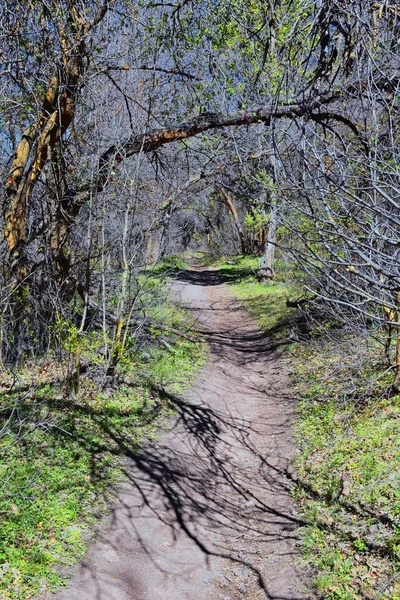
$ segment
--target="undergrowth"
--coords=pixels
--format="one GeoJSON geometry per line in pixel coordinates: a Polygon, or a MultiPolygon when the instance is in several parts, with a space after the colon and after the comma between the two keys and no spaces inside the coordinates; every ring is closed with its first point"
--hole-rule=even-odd
{"type": "Polygon", "coordinates": [[[154,275],[170,276],[188,268],[188,263],[185,258],[180,256],[174,255],[169,255],[162,260],[158,262],[153,266],[147,267],[146,271],[154,275]]]}
{"type": "MultiPolygon", "coordinates": [[[[301,530],[303,560],[313,574],[314,587],[319,596],[327,600],[400,600],[400,397],[389,394],[393,374],[386,370],[382,360],[382,348],[371,340],[333,330],[329,322],[317,323],[317,331],[308,330],[306,336],[299,336],[299,314],[286,306],[286,298],[299,295],[299,289],[294,282],[285,283],[288,274],[283,273],[279,280],[269,285],[262,285],[248,272],[241,280],[232,282],[231,289],[262,328],[269,331],[279,345],[285,346],[284,360],[292,379],[294,392],[300,400],[295,430],[300,452],[295,464],[297,473],[294,493],[302,518],[309,524],[301,530]]],[[[240,259],[218,264],[224,270],[240,269],[242,264],[256,266],[255,258],[240,259]]]]}
{"type": "MultiPolygon", "coordinates": [[[[174,407],[156,393],[158,388],[167,389],[170,394],[181,392],[204,361],[205,354],[201,345],[180,337],[175,337],[165,346],[153,342],[139,352],[131,342],[118,368],[117,383],[113,388],[104,389],[91,375],[83,376],[79,395],[71,396],[65,377],[65,366],[49,358],[27,364],[16,373],[4,372],[0,377],[0,413],[2,430],[0,440],[0,598],[24,599],[42,596],[46,591],[65,582],[69,566],[83,554],[92,524],[105,510],[111,498],[113,487],[123,476],[123,457],[137,451],[142,441],[155,436],[165,417],[174,407]]],[[[162,335],[168,339],[168,327],[187,329],[189,320],[177,307],[166,303],[153,309],[153,317],[162,315],[164,327],[162,335]]],[[[92,335],[82,357],[83,362],[96,358],[95,363],[101,362],[101,357],[93,355],[95,344],[92,335]]],[[[155,341],[159,334],[155,325],[152,332],[155,341]]]]}
{"type": "Polygon", "coordinates": [[[399,462],[400,440],[400,397],[387,395],[392,380],[389,374],[380,376],[383,366],[379,359],[378,348],[373,345],[359,356],[356,349],[361,343],[352,336],[345,336],[339,345],[335,341],[316,342],[292,348],[290,362],[294,367],[297,379],[295,390],[301,398],[297,431],[301,454],[296,463],[299,478],[295,496],[301,505],[303,514],[310,525],[303,531],[303,545],[306,557],[315,570],[315,584],[318,591],[328,600],[355,600],[367,598],[400,600],[400,589],[397,582],[400,563],[400,479],[399,462]]]}
{"type": "Polygon", "coordinates": [[[273,282],[267,286],[259,282],[256,277],[258,268],[259,256],[238,256],[219,259],[211,263],[214,268],[218,268],[218,273],[225,273],[227,282],[230,283],[230,288],[236,297],[241,300],[243,306],[254,318],[262,329],[269,330],[278,339],[281,333],[287,338],[289,325],[295,326],[295,322],[290,322],[290,317],[293,313],[293,309],[286,307],[286,299],[298,297],[300,288],[296,283],[288,281],[288,272],[278,267],[276,272],[280,273],[273,282]]]}

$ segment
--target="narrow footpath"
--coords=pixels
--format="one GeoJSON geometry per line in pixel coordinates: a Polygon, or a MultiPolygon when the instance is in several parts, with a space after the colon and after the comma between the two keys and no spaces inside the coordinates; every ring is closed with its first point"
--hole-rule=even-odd
{"type": "Polygon", "coordinates": [[[126,459],[129,479],[121,488],[110,515],[101,522],[98,533],[85,558],[76,568],[68,587],[52,596],[59,600],[228,600],[245,599],[304,600],[314,598],[305,585],[305,577],[299,566],[298,516],[290,497],[290,462],[296,452],[291,433],[294,404],[288,392],[287,378],[277,350],[230,294],[228,287],[220,282],[216,271],[186,271],[172,286],[183,305],[194,312],[199,330],[206,336],[210,351],[209,361],[182,399],[172,399],[178,411],[168,430],[156,443],[148,443],[139,454],[126,459]]]}

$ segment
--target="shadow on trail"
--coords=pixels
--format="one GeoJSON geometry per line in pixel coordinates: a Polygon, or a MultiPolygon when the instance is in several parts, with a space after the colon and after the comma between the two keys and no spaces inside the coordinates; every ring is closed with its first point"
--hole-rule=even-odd
{"type": "MultiPolygon", "coordinates": [[[[290,503],[280,500],[291,493],[292,479],[289,461],[279,456],[273,446],[269,455],[262,451],[257,441],[268,435],[275,439],[286,434],[291,418],[283,411],[279,418],[264,417],[250,420],[231,410],[225,389],[215,389],[215,382],[204,381],[193,401],[188,401],[160,387],[150,386],[155,405],[148,418],[155,419],[167,408],[173,409],[171,428],[165,441],[147,444],[138,449],[130,432],[113,427],[112,418],[90,407],[78,405],[69,400],[68,411],[84,411],[98,427],[103,444],[93,446],[93,435],[88,448],[85,436],[77,435],[79,441],[92,456],[107,450],[124,459],[124,473],[130,484],[129,490],[124,486],[111,513],[110,530],[118,527],[121,509],[128,513],[130,527],[144,554],[157,570],[167,577],[171,574],[143,533],[143,521],[151,528],[155,519],[170,530],[174,541],[184,537],[190,539],[206,558],[218,557],[228,559],[249,572],[253,582],[271,600],[305,600],[308,596],[291,593],[278,595],[272,591],[264,573],[258,567],[259,558],[272,553],[286,543],[292,547],[297,539],[296,529],[303,524],[290,509],[290,503]],[[218,408],[202,400],[211,393],[218,408]]],[[[242,329],[240,324],[229,328],[207,328],[203,330],[211,349],[211,354],[224,383],[234,390],[238,388],[262,403],[266,397],[271,401],[290,404],[291,400],[285,391],[264,377],[265,365],[276,359],[276,347],[269,334],[253,329],[242,329]],[[237,373],[237,368],[245,366],[250,375],[244,383],[237,373]]],[[[86,566],[94,586],[100,587],[97,598],[101,598],[101,583],[89,562],[86,566]]],[[[125,574],[126,586],[135,572],[133,564],[130,572],[125,574]]],[[[110,545],[107,532],[99,534],[99,539],[110,545]]],[[[214,311],[217,307],[211,304],[207,310],[214,311]]],[[[118,551],[119,543],[115,541],[114,550],[118,551]]]]}
{"type": "Polygon", "coordinates": [[[277,350],[281,347],[291,343],[291,341],[285,337],[277,341],[274,336],[286,331],[288,326],[288,319],[282,319],[276,326],[264,332],[257,329],[245,332],[240,328],[228,330],[222,329],[218,331],[198,328],[195,332],[204,336],[213,351],[221,360],[228,359],[242,365],[244,365],[262,360],[267,361],[273,361],[277,359],[277,350]]]}
{"type": "MultiPolygon", "coordinates": [[[[174,410],[175,416],[172,430],[182,443],[178,448],[165,444],[149,444],[138,451],[129,436],[113,428],[107,416],[93,409],[70,402],[64,402],[64,407],[73,413],[85,413],[96,422],[103,435],[105,443],[87,446],[88,441],[80,434],[77,439],[93,457],[107,449],[116,455],[128,459],[123,469],[134,490],[131,503],[126,491],[118,499],[131,514],[131,524],[135,529],[135,518],[143,519],[143,508],[148,507],[147,518],[156,518],[171,529],[175,540],[184,533],[207,556],[226,558],[251,571],[268,598],[276,600],[292,599],[301,600],[304,596],[275,596],[268,591],[268,584],[256,565],[259,549],[254,550],[254,556],[241,557],[240,553],[232,552],[227,541],[226,548],[209,545],[205,531],[221,533],[226,540],[249,540],[257,538],[259,544],[282,543],[284,539],[297,538],[295,531],[302,522],[294,515],[264,501],[262,489],[276,490],[277,495],[290,490],[290,471],[288,463],[278,464],[271,462],[252,445],[250,438],[253,433],[260,433],[266,424],[233,417],[227,408],[226,412],[215,411],[208,406],[189,403],[161,388],[152,387],[153,394],[158,400],[153,417],[166,405],[174,410]],[[244,450],[247,456],[245,462],[235,459],[244,450]],[[283,491],[282,477],[287,482],[283,491]]],[[[158,569],[162,569],[138,533],[137,537],[145,554],[150,557],[158,569]]],[[[279,435],[289,424],[284,422],[275,424],[275,435],[279,435]]],[[[111,530],[116,523],[119,506],[111,513],[111,530]]],[[[96,573],[90,574],[96,586],[96,573]]]]}
{"type": "MultiPolygon", "coordinates": [[[[287,460],[261,452],[254,440],[273,431],[275,439],[284,434],[289,425],[289,419],[272,422],[266,418],[249,420],[231,412],[229,404],[225,401],[218,410],[196,398],[190,402],[160,387],[150,386],[154,402],[146,417],[148,423],[157,419],[167,408],[174,410],[170,425],[174,443],[167,438],[165,442],[149,443],[139,448],[133,430],[115,426],[116,412],[122,416],[124,412],[120,408],[104,411],[74,399],[50,400],[67,416],[63,426],[68,435],[61,430],[52,433],[65,437],[66,444],[73,438],[92,459],[94,473],[99,456],[109,452],[123,459],[123,469],[130,486],[117,491],[117,499],[111,514],[111,522],[107,530],[98,533],[98,539],[118,550],[119,543],[110,539],[107,532],[118,526],[120,510],[128,511],[130,532],[135,536],[143,552],[156,568],[168,577],[169,573],[143,536],[143,520],[156,521],[167,526],[175,541],[183,535],[190,539],[205,557],[219,557],[229,559],[249,572],[250,576],[271,600],[305,600],[309,596],[293,595],[274,595],[257,564],[259,557],[286,542],[297,539],[296,529],[303,523],[280,500],[282,494],[288,495],[292,484],[290,466],[287,460]],[[210,541],[217,534],[223,542],[216,544],[210,541]],[[93,428],[89,435],[85,428],[88,422],[93,428]]],[[[245,336],[242,332],[233,330],[230,335],[227,331],[209,333],[213,348],[212,353],[222,359],[228,354],[231,361],[252,361],[256,344],[258,356],[272,357],[273,349],[267,335],[251,331],[245,336]]],[[[249,381],[247,387],[248,393],[265,394],[282,402],[291,401],[283,390],[260,389],[249,381]]],[[[97,592],[94,598],[103,598],[101,577],[87,561],[83,566],[97,592]]],[[[137,591],[141,586],[133,563],[129,572],[119,574],[125,585],[137,591]]],[[[232,378],[235,374],[226,372],[224,376],[232,378]]],[[[207,393],[206,384],[201,393],[207,393]]]]}
{"type": "Polygon", "coordinates": [[[231,268],[221,268],[217,270],[209,269],[204,269],[200,270],[194,269],[183,270],[176,274],[175,280],[201,286],[214,286],[226,283],[240,282],[241,280],[245,279],[250,275],[254,275],[253,269],[243,268],[235,268],[234,266],[231,268]]]}
{"type": "MultiPolygon", "coordinates": [[[[167,408],[174,411],[170,429],[180,443],[173,446],[167,443],[149,443],[139,449],[135,435],[129,429],[123,430],[114,426],[114,416],[124,416],[124,411],[117,408],[105,410],[97,409],[74,398],[47,398],[49,408],[56,408],[66,415],[62,427],[49,431],[49,435],[57,436],[64,439],[66,444],[78,443],[93,460],[93,478],[102,479],[97,466],[100,457],[109,452],[123,460],[123,471],[131,486],[131,494],[127,493],[126,485],[117,493],[115,505],[111,512],[111,525],[97,534],[109,543],[107,529],[113,530],[121,504],[130,514],[130,524],[134,531],[136,519],[156,518],[173,532],[174,540],[183,534],[192,540],[207,558],[214,556],[229,559],[252,573],[260,587],[271,600],[306,600],[304,596],[277,596],[268,592],[268,584],[257,566],[258,548],[244,556],[239,552],[232,552],[231,541],[257,539],[259,544],[281,543],[285,539],[297,539],[295,531],[302,523],[297,517],[275,505],[266,503],[263,497],[263,489],[276,490],[277,495],[289,491],[291,475],[288,462],[277,464],[268,460],[251,442],[252,435],[263,433],[266,423],[252,422],[231,414],[228,405],[224,411],[215,410],[207,405],[191,403],[160,387],[151,386],[155,406],[148,413],[147,422],[155,421],[167,408]],[[226,541],[226,547],[209,545],[207,532],[220,532],[226,541]],[[92,430],[86,431],[88,421],[92,430]]],[[[163,570],[137,529],[137,538],[143,551],[159,570],[163,570]]],[[[103,598],[102,585],[94,570],[90,576],[97,598],[103,598]]],[[[140,583],[135,578],[133,566],[124,582],[138,592],[140,583]]],[[[268,427],[274,426],[276,437],[285,431],[289,423],[285,421],[280,423],[267,423],[268,427]]],[[[90,563],[83,562],[84,571],[90,569],[90,563]]]]}
{"type": "MultiPolygon", "coordinates": [[[[229,323],[219,329],[214,326],[210,328],[194,327],[196,333],[204,335],[215,353],[222,359],[244,361],[246,364],[255,360],[268,357],[272,360],[277,358],[276,350],[280,347],[290,344],[293,340],[289,338],[289,332],[291,328],[300,329],[299,318],[284,316],[273,326],[264,331],[256,327],[251,331],[247,326],[245,330],[238,324],[229,323]]],[[[214,270],[198,269],[180,271],[175,277],[174,281],[185,283],[201,287],[216,286],[228,283],[237,283],[255,273],[252,269],[234,268],[230,269],[224,268],[214,270]]],[[[219,302],[213,302],[205,309],[203,305],[197,306],[181,304],[184,308],[195,314],[227,312],[226,304],[219,302]]],[[[245,303],[236,300],[232,297],[229,313],[244,313],[245,303]]],[[[260,310],[268,310],[261,297],[260,297],[260,310]]]]}
{"type": "MultiPolygon", "coordinates": [[[[281,557],[291,553],[297,539],[297,530],[303,523],[292,510],[288,499],[293,482],[289,460],[279,455],[277,440],[285,435],[290,425],[290,397],[265,371],[276,358],[276,347],[269,334],[254,329],[241,329],[239,317],[238,325],[204,328],[216,371],[222,377],[217,383],[205,380],[189,401],[160,387],[149,385],[153,401],[138,410],[137,428],[156,421],[171,408],[170,431],[158,443],[150,442],[139,448],[135,425],[120,426],[125,413],[121,407],[99,408],[78,398],[48,398],[49,406],[64,415],[61,428],[50,430],[49,435],[59,436],[69,443],[79,444],[83,452],[91,457],[93,468],[93,479],[102,477],[98,470],[99,457],[109,452],[120,459],[127,482],[117,490],[110,523],[97,534],[98,540],[120,552],[120,538],[109,533],[121,527],[121,510],[129,516],[123,522],[129,538],[133,537],[156,570],[167,577],[171,575],[160,553],[156,554],[145,533],[158,523],[167,527],[174,540],[189,539],[207,560],[216,557],[228,559],[249,573],[251,597],[260,597],[260,588],[269,600],[307,600],[309,596],[290,591],[278,594],[273,591],[269,579],[275,573],[267,573],[259,567],[260,559],[276,552],[281,557]],[[247,418],[231,407],[225,384],[233,394],[240,387],[244,414],[250,414],[245,403],[281,403],[289,408],[269,415],[254,411],[252,418],[247,418]],[[271,446],[267,452],[262,441],[271,438],[271,446]],[[246,382],[241,379],[240,370],[246,366],[246,382]],[[216,403],[204,401],[203,397],[214,399],[216,403]]],[[[134,559],[127,569],[118,572],[118,581],[139,598],[143,582],[140,560],[134,559]]],[[[89,578],[92,590],[91,599],[104,599],[103,575],[88,559],[81,567],[89,578]]],[[[221,273],[212,271],[185,271],[179,281],[188,281],[195,285],[219,285],[221,273]]],[[[209,304],[208,310],[214,311],[219,307],[209,304]]]]}
{"type": "MultiPolygon", "coordinates": [[[[183,443],[178,450],[167,445],[150,446],[137,453],[131,454],[123,439],[114,438],[123,454],[130,457],[131,461],[126,470],[126,474],[140,495],[143,505],[150,508],[152,514],[173,530],[176,537],[183,533],[190,538],[205,555],[227,558],[252,571],[265,594],[270,599],[296,598],[300,600],[300,596],[277,596],[270,593],[268,583],[255,565],[259,550],[254,550],[253,557],[243,557],[229,548],[229,541],[225,547],[214,548],[209,543],[203,531],[219,532],[227,539],[232,540],[257,538],[259,544],[282,543],[284,537],[298,539],[293,532],[303,523],[294,515],[264,502],[262,490],[267,486],[270,491],[275,489],[278,495],[282,493],[282,476],[286,481],[285,492],[289,492],[291,475],[288,464],[271,464],[250,442],[251,434],[263,430],[263,424],[235,418],[227,412],[218,412],[207,406],[189,403],[161,389],[153,389],[177,414],[173,430],[183,443]],[[236,459],[239,445],[249,457],[243,463],[236,459]],[[257,479],[257,491],[249,491],[253,486],[257,479]],[[202,531],[197,528],[200,523],[202,531]]],[[[286,428],[289,423],[280,423],[275,435],[279,435],[279,428],[286,428]]],[[[148,548],[143,544],[143,550],[148,554],[148,548]]]]}

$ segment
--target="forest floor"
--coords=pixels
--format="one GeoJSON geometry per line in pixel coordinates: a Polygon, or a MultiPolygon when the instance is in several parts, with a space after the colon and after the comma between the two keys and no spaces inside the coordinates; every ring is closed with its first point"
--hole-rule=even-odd
{"type": "Polygon", "coordinates": [[[119,489],[109,515],[100,521],[96,536],[84,560],[75,569],[68,587],[50,596],[59,600],[165,600],[304,599],[313,597],[306,587],[306,572],[300,567],[299,528],[302,523],[291,498],[292,479],[291,462],[297,451],[291,433],[295,404],[289,392],[287,375],[280,359],[279,348],[272,338],[260,331],[214,270],[193,270],[184,272],[171,286],[181,303],[196,315],[197,328],[207,339],[210,359],[183,397],[173,396],[165,391],[176,411],[166,432],[155,442],[148,442],[137,452],[125,451],[128,479],[119,489]]]}

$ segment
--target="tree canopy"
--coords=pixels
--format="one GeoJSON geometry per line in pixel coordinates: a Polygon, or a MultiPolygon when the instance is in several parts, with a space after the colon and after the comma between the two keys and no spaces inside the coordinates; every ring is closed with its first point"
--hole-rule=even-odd
{"type": "MultiPolygon", "coordinates": [[[[221,226],[221,203],[228,209],[245,250],[244,213],[249,224],[269,225],[269,261],[279,227],[284,227],[281,245],[307,276],[306,287],[330,306],[398,332],[400,309],[399,252],[399,120],[398,115],[400,11],[396,3],[359,0],[244,0],[162,2],[109,0],[100,3],[87,0],[17,0],[0,8],[1,44],[1,94],[0,101],[3,232],[1,268],[3,317],[2,356],[8,361],[48,348],[51,327],[62,314],[68,316],[77,294],[93,311],[100,284],[91,274],[98,256],[103,262],[103,286],[109,286],[111,297],[119,285],[124,296],[151,253],[180,247],[172,231],[184,228],[186,244],[200,228],[204,239],[221,226]],[[106,264],[121,274],[119,284],[104,270],[106,264]],[[197,230],[196,219],[204,223],[197,230]]],[[[120,334],[129,321],[123,301],[116,314],[120,334]]],[[[396,387],[400,376],[400,348],[396,354],[396,387]]],[[[258,243],[265,246],[268,240],[261,231],[258,243]]]]}

